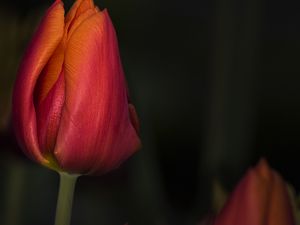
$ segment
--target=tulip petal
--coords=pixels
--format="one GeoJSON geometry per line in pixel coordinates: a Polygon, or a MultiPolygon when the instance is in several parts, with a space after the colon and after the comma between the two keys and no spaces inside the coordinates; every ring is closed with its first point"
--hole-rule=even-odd
{"type": "Polygon", "coordinates": [[[96,14],[96,13],[95,9],[88,9],[77,18],[75,19],[77,20],[72,21],[72,26],[68,27],[65,28],[67,37],[66,36],[66,41],[69,41],[69,39],[72,35],[74,31],[76,31],[77,28],[87,19],[95,14],[96,14]]]}
{"type": "Polygon", "coordinates": [[[243,178],[235,189],[230,198],[216,219],[214,225],[241,225],[239,224],[248,225],[294,225],[291,207],[285,184],[279,175],[275,172],[271,170],[265,160],[261,160],[255,168],[249,169],[245,177],[243,178]]]}
{"type": "Polygon", "coordinates": [[[288,194],[286,190],[287,188],[280,175],[275,172],[273,172],[274,179],[273,184],[273,189],[271,194],[272,196],[271,200],[269,204],[269,210],[268,221],[269,221],[268,225],[294,225],[294,218],[292,212],[292,210],[287,210],[283,211],[282,209],[291,209],[291,203],[290,203],[288,194]]]}
{"type": "Polygon", "coordinates": [[[63,72],[61,72],[58,79],[55,84],[50,91],[45,99],[36,106],[37,116],[37,126],[38,134],[40,149],[44,156],[52,154],[52,152],[55,146],[58,129],[61,115],[61,113],[65,98],[65,92],[64,77],[63,72]]]}
{"type": "Polygon", "coordinates": [[[62,2],[58,0],[50,7],[41,22],[23,59],[22,64],[19,70],[17,79],[15,84],[13,98],[13,116],[16,133],[17,138],[25,153],[34,160],[44,163],[46,160],[42,155],[39,149],[37,134],[35,109],[33,100],[33,96],[36,82],[41,72],[58,45],[62,39],[64,27],[64,10],[62,2]]]}
{"type": "Polygon", "coordinates": [[[63,40],[57,47],[55,51],[43,69],[43,70],[39,76],[35,87],[34,93],[35,105],[39,105],[47,96],[57,81],[61,73],[64,60],[64,45],[63,40]]]}
{"type": "Polygon", "coordinates": [[[92,0],[77,0],[73,5],[69,12],[67,13],[65,23],[66,24],[65,26],[67,31],[73,26],[73,22],[76,21],[76,20],[80,15],[85,13],[86,11],[90,9],[94,9],[94,4],[92,0]]]}
{"type": "Polygon", "coordinates": [[[81,23],[71,37],[67,45],[65,57],[65,72],[66,94],[65,104],[62,113],[61,123],[57,139],[55,154],[60,166],[68,171],[77,172],[105,172],[116,167],[123,161],[129,157],[140,146],[140,141],[134,128],[130,120],[125,80],[119,55],[116,37],[114,29],[109,17],[106,11],[102,12],[98,12],[81,23]]]}
{"type": "Polygon", "coordinates": [[[249,170],[246,175],[238,185],[235,190],[232,194],[232,196],[216,219],[214,225],[237,225],[241,223],[240,221],[243,221],[243,225],[266,225],[261,223],[263,216],[266,212],[267,205],[266,196],[268,196],[267,189],[262,187],[266,186],[266,182],[260,179],[254,171],[249,170]],[[255,196],[258,192],[259,196],[255,196]],[[258,182],[261,182],[258,187],[258,182]],[[257,203],[258,200],[262,202],[257,203]]]}

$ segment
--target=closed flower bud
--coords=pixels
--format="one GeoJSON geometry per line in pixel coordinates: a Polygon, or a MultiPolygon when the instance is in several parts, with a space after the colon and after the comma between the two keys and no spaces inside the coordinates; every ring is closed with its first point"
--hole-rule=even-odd
{"type": "Polygon", "coordinates": [[[247,173],[237,186],[222,210],[215,220],[214,225],[295,225],[295,224],[290,201],[287,190],[287,186],[278,173],[269,168],[268,164],[265,160],[261,160],[258,165],[254,168],[249,169],[247,173]]]}
{"type": "Polygon", "coordinates": [[[84,174],[104,173],[117,167],[140,147],[140,140],[137,133],[138,127],[138,121],[134,106],[129,102],[126,83],[120,59],[115,31],[107,11],[100,11],[91,0],[77,0],[65,17],[63,4],[60,0],[56,0],[46,13],[39,26],[23,58],[15,84],[13,96],[13,117],[16,135],[23,150],[30,158],[46,166],[56,170],[84,174]]]}

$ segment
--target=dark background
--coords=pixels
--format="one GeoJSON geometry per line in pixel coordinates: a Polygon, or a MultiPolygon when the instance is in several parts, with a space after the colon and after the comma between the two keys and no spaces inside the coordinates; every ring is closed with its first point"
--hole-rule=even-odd
{"type": "MultiPolygon", "coordinates": [[[[298,1],[260,0],[164,0],[131,0],[123,1],[99,0],[95,2],[101,9],[107,8],[117,31],[122,59],[132,99],[140,117],[143,148],[117,170],[100,177],[81,177],[77,183],[72,220],[73,225],[124,225],[126,221],[131,225],[158,225],[197,224],[204,217],[212,213],[213,180],[218,180],[230,192],[249,166],[254,165],[260,157],[265,157],[273,168],[277,169],[296,189],[300,188],[299,166],[300,108],[300,17],[298,1]]],[[[0,3],[0,69],[0,127],[1,131],[0,150],[0,224],[11,225],[53,224],[58,184],[57,174],[31,162],[20,151],[13,136],[10,120],[10,96],[20,58],[41,16],[52,1],[46,0],[11,0],[0,3]]],[[[64,1],[67,9],[71,6],[72,0],[64,1]]]]}

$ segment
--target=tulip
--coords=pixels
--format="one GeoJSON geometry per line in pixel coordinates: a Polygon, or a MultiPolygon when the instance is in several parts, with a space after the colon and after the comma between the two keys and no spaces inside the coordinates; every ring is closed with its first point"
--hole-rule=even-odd
{"type": "Polygon", "coordinates": [[[17,139],[25,154],[40,164],[58,171],[64,171],[70,174],[101,174],[116,168],[139,148],[140,144],[138,133],[138,121],[134,106],[129,101],[126,83],[120,59],[116,35],[107,10],[100,11],[94,4],[92,0],[77,0],[65,17],[63,4],[60,0],[56,0],[46,13],[41,22],[26,52],[21,64],[15,84],[13,96],[13,117],[17,139]]]}
{"type": "Polygon", "coordinates": [[[292,211],[291,204],[288,194],[286,185],[280,175],[269,167],[266,161],[262,159],[256,167],[249,169],[247,173],[237,186],[222,210],[215,220],[214,225],[294,225],[295,223],[292,211]]]}

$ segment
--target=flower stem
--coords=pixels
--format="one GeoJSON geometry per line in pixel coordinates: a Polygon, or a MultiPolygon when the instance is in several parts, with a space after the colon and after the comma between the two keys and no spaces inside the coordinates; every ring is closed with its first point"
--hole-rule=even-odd
{"type": "Polygon", "coordinates": [[[72,207],[74,191],[76,182],[78,175],[73,175],[63,172],[59,172],[60,178],[59,190],[57,204],[55,221],[55,225],[70,225],[72,207]]]}

